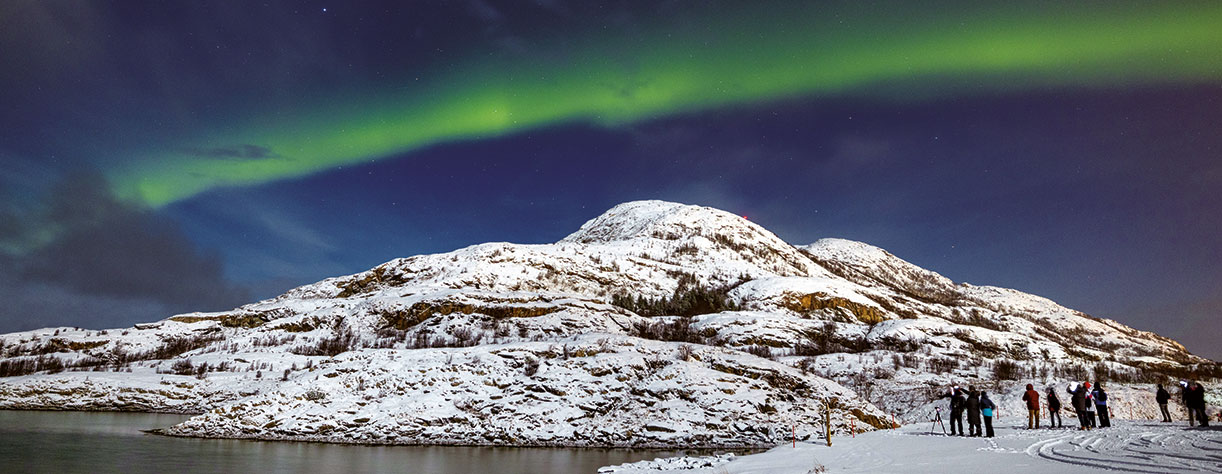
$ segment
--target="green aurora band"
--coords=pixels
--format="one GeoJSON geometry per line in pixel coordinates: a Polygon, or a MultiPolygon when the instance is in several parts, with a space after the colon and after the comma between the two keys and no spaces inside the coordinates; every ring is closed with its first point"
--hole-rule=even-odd
{"type": "Polygon", "coordinates": [[[447,71],[432,71],[432,81],[405,80],[409,88],[342,95],[304,104],[307,113],[292,117],[237,113],[233,122],[170,149],[151,150],[129,165],[109,173],[118,195],[160,207],[216,187],[253,185],[390,157],[434,144],[492,137],[561,123],[586,122],[608,127],[707,109],[794,98],[860,96],[889,101],[917,101],[952,95],[991,93],[1058,87],[1128,87],[1150,84],[1219,82],[1222,72],[1222,2],[1199,3],[1145,2],[1136,4],[1076,2],[961,8],[926,11],[914,2],[897,3],[884,17],[843,5],[770,8],[768,12],[721,10],[715,17],[679,25],[653,25],[635,33],[593,35],[566,42],[565,48],[510,58],[473,54],[447,71]],[[227,160],[202,158],[185,151],[245,145],[265,147],[276,155],[257,159],[227,160]]]}

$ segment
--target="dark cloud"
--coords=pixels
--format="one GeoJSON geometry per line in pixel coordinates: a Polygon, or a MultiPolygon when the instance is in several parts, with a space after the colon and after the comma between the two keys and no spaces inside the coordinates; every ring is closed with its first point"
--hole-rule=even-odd
{"type": "Polygon", "coordinates": [[[246,291],[226,281],[218,255],[200,253],[173,221],[153,211],[118,200],[111,193],[105,180],[96,174],[88,173],[69,177],[53,188],[24,230],[37,234],[20,240],[36,243],[4,257],[0,272],[0,298],[7,302],[0,318],[1,330],[25,329],[50,325],[70,325],[86,327],[110,326],[166,317],[177,312],[229,309],[248,300],[246,291]]]}
{"type": "Polygon", "coordinates": [[[222,160],[257,160],[274,158],[278,158],[281,156],[268,148],[256,145],[246,144],[242,144],[225,147],[205,148],[188,148],[181,150],[186,154],[195,157],[222,160]]]}
{"type": "MultiPolygon", "coordinates": [[[[87,294],[62,286],[23,279],[9,273],[0,273],[0,297],[5,303],[0,312],[0,332],[22,331],[47,327],[81,327],[102,329],[107,328],[128,327],[135,323],[163,319],[169,315],[187,311],[181,306],[145,298],[128,298],[87,294]]],[[[0,261],[3,265],[12,262],[0,261]]]]}

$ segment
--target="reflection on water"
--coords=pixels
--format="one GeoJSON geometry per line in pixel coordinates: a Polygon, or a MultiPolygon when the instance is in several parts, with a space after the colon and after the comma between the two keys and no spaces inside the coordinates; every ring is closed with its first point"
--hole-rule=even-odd
{"type": "Polygon", "coordinates": [[[180,415],[133,413],[0,411],[0,472],[56,473],[97,472],[134,473],[243,472],[264,474],[275,473],[371,473],[376,472],[439,473],[592,473],[602,466],[683,454],[678,451],[456,447],[361,446],[310,443],[270,442],[174,438],[147,434],[141,430],[167,427],[188,418],[180,415]]]}

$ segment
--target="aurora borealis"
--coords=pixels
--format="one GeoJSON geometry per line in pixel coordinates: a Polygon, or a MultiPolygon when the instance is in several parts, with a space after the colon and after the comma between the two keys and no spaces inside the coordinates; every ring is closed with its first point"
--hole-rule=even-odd
{"type": "Polygon", "coordinates": [[[543,50],[506,59],[466,55],[421,84],[413,79],[404,90],[360,91],[318,104],[304,97],[301,113],[286,117],[239,116],[238,125],[220,128],[177,149],[160,148],[112,175],[120,194],[160,206],[217,186],[254,184],[321,171],[345,164],[380,159],[441,142],[486,138],[559,123],[579,121],[610,126],[704,109],[798,97],[859,95],[904,101],[938,96],[1068,86],[1120,87],[1155,82],[1204,82],[1222,79],[1221,4],[1181,5],[1168,3],[1139,8],[1124,6],[1096,9],[1081,5],[978,7],[950,15],[918,5],[889,5],[886,9],[845,6],[782,6],[781,11],[721,11],[700,20],[701,28],[679,28],[666,22],[646,25],[639,36],[593,33],[575,38],[568,51],[543,50]],[[252,145],[270,151],[268,159],[234,160],[199,159],[188,151],[225,149],[252,145]]]}
{"type": "Polygon", "coordinates": [[[794,244],[838,236],[871,243],[958,281],[1012,287],[1181,340],[1209,358],[1222,299],[1222,262],[1216,238],[1222,204],[1222,131],[1222,3],[1216,2],[492,2],[481,0],[407,2],[47,2],[15,0],[0,7],[0,300],[12,302],[0,318],[5,331],[55,323],[102,327],[164,317],[166,311],[222,309],[326,277],[359,271],[389,259],[490,241],[551,242],[615,203],[633,199],[667,199],[741,212],[794,244]]]}

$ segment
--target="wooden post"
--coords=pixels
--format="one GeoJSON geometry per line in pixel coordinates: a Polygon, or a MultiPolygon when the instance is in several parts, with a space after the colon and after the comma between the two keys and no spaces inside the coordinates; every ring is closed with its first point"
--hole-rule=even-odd
{"type": "Polygon", "coordinates": [[[826,412],[825,413],[825,423],[827,446],[830,447],[832,446],[831,415],[831,408],[829,400],[825,399],[826,412]]]}

